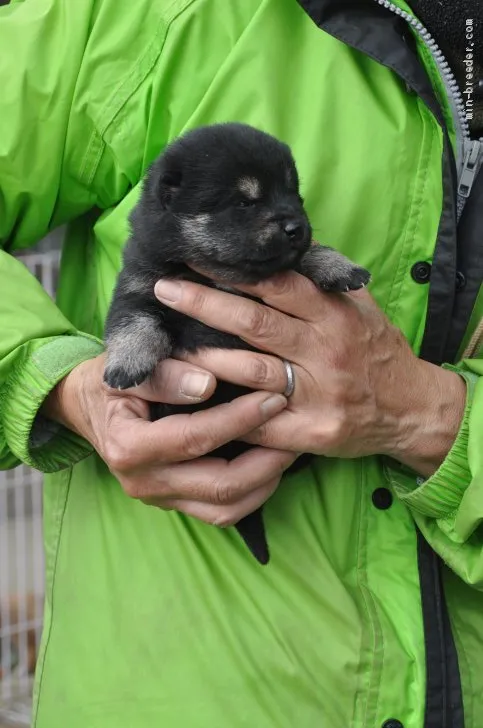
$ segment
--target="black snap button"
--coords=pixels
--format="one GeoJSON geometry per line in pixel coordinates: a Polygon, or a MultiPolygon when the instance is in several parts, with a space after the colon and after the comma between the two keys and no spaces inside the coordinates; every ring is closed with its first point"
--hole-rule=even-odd
{"type": "Polygon", "coordinates": [[[430,279],[431,269],[431,264],[427,262],[423,261],[419,261],[414,264],[411,269],[411,275],[414,281],[421,284],[428,283],[430,279]]]}
{"type": "Polygon", "coordinates": [[[381,510],[385,510],[391,507],[393,501],[393,497],[391,491],[386,488],[382,487],[374,490],[372,494],[372,501],[375,507],[381,510]]]}
{"type": "Polygon", "coordinates": [[[464,274],[460,271],[459,270],[456,274],[456,291],[459,292],[463,290],[465,288],[466,284],[466,278],[464,274]]]}
{"type": "Polygon", "coordinates": [[[392,719],[385,721],[382,727],[383,728],[404,728],[403,724],[398,720],[396,719],[392,719]]]}

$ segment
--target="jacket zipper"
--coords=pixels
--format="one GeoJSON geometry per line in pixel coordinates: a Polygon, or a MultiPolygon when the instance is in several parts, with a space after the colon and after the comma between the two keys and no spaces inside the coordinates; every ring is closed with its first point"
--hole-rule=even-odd
{"type": "Polygon", "coordinates": [[[458,174],[457,199],[457,215],[459,220],[483,160],[483,136],[478,140],[471,140],[465,109],[464,101],[455,77],[443,53],[432,36],[423,24],[409,13],[401,9],[389,0],[375,0],[378,4],[402,18],[415,30],[430,52],[438,68],[441,77],[446,89],[455,125],[457,145],[457,156],[456,163],[458,174]]]}

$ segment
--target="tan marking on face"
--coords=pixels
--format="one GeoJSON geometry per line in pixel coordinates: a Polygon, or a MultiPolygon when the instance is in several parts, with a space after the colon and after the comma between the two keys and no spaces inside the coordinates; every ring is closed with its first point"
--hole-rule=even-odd
{"type": "Polygon", "coordinates": [[[238,189],[251,200],[255,200],[260,198],[262,190],[260,181],[256,178],[252,177],[241,177],[238,182],[238,189]]]}

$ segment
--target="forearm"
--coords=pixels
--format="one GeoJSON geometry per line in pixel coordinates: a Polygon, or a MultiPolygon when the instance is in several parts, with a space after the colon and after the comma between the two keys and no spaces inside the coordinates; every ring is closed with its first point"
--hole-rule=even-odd
{"type": "Polygon", "coordinates": [[[399,425],[399,437],[390,456],[426,478],[434,474],[448,455],[457,437],[464,413],[466,397],[466,385],[464,379],[453,371],[446,370],[426,362],[419,360],[417,378],[410,390],[406,392],[405,407],[401,413],[399,425]]]}
{"type": "MultiPolygon", "coordinates": [[[[44,401],[39,413],[48,419],[65,427],[80,436],[85,436],[81,428],[76,421],[75,414],[80,418],[84,409],[78,399],[78,391],[74,385],[74,381],[80,377],[82,379],[85,361],[76,367],[61,380],[57,384],[51,391],[44,401]]],[[[88,364],[93,360],[90,360],[86,362],[88,364]]]]}

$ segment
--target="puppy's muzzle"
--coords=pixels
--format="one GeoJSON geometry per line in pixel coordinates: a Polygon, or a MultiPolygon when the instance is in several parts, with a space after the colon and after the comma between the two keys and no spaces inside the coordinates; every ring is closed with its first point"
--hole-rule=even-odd
{"type": "Polygon", "coordinates": [[[282,223],[282,227],[283,231],[293,246],[296,247],[301,243],[305,241],[307,232],[306,231],[306,226],[303,220],[292,218],[293,219],[288,219],[282,223]]]}
{"type": "Polygon", "coordinates": [[[309,245],[311,240],[311,229],[309,224],[307,218],[301,215],[293,214],[281,216],[276,220],[279,228],[279,240],[286,252],[292,254],[305,252],[309,245]]]}

